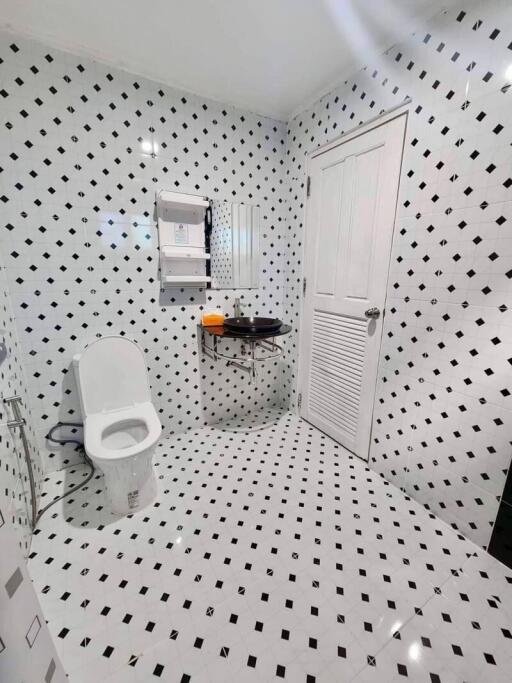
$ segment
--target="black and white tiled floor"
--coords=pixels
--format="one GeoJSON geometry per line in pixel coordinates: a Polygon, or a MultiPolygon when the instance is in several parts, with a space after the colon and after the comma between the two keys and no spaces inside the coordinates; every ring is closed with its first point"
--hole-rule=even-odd
{"type": "MultiPolygon", "coordinates": [[[[162,440],[154,460],[160,488],[156,503],[130,518],[115,518],[106,510],[102,478],[98,474],[87,488],[57,504],[42,519],[32,545],[30,570],[70,682],[133,683],[162,680],[167,682],[284,681],[299,683],[422,681],[429,682],[509,682],[512,668],[512,573],[365,467],[363,463],[298,417],[266,413],[270,425],[266,429],[208,428],[162,440]]],[[[51,475],[46,483],[46,501],[87,474],[82,465],[51,475]]]]}

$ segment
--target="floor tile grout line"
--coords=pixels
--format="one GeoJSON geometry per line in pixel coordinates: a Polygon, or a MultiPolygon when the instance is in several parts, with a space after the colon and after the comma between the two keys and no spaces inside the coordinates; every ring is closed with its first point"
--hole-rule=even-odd
{"type": "MultiPolygon", "coordinates": [[[[394,487],[395,490],[388,488],[394,485],[383,480],[378,473],[372,472],[366,463],[341,449],[336,445],[336,451],[328,452],[329,448],[327,444],[325,435],[320,435],[319,439],[316,443],[316,446],[311,446],[311,455],[306,455],[302,451],[302,461],[306,466],[302,469],[299,467],[293,471],[296,479],[296,484],[299,488],[304,487],[303,480],[303,476],[308,476],[308,472],[314,476],[323,479],[322,484],[324,492],[330,492],[325,504],[331,506],[333,510],[338,507],[342,510],[348,511],[349,515],[348,519],[350,523],[345,528],[346,538],[350,539],[353,531],[359,528],[359,523],[353,521],[353,513],[359,509],[350,505],[344,508],[350,501],[352,486],[350,486],[353,475],[355,476],[354,481],[354,485],[360,488],[360,495],[367,494],[367,489],[381,489],[375,499],[377,506],[374,510],[378,511],[379,516],[383,517],[382,513],[386,510],[388,505],[399,508],[395,513],[395,519],[398,520],[403,527],[404,533],[404,538],[416,539],[415,532],[412,528],[416,523],[421,524],[425,523],[425,528],[437,529],[441,520],[430,511],[426,510],[421,504],[417,503],[402,492],[398,487],[394,487]],[[319,474],[321,470],[327,469],[329,463],[331,466],[331,472],[339,474],[339,478],[319,474]],[[317,452],[319,449],[327,452],[319,458],[314,452],[315,447],[317,452]],[[411,516],[412,507],[415,507],[414,515],[411,516]],[[343,468],[337,469],[337,465],[343,464],[343,468]],[[407,535],[406,530],[410,527],[410,533],[407,535]],[[341,488],[336,486],[337,483],[341,484],[341,488]],[[315,467],[312,466],[315,458],[315,467]],[[322,463],[325,459],[325,465],[322,463]]],[[[228,505],[225,509],[234,513],[233,521],[245,519],[245,516],[236,516],[242,512],[240,506],[243,502],[243,496],[246,496],[251,488],[250,486],[246,487],[239,486],[239,476],[245,469],[248,462],[253,461],[248,471],[255,472],[260,466],[260,458],[262,457],[258,452],[259,439],[253,437],[253,433],[246,432],[241,434],[235,434],[233,439],[229,435],[227,440],[219,446],[219,450],[215,454],[215,461],[212,459],[212,468],[208,468],[208,472],[215,472],[218,479],[212,478],[212,485],[217,481],[221,481],[223,474],[227,474],[229,483],[223,495],[219,497],[219,505],[223,506],[228,505]],[[242,443],[246,444],[243,448],[249,449],[247,459],[241,458],[233,462],[236,466],[231,470],[223,467],[230,464],[229,459],[221,460],[219,454],[225,449],[227,453],[231,447],[239,447],[242,443]],[[240,490],[236,495],[240,494],[242,498],[234,499],[231,489],[239,488],[240,490]],[[223,465],[217,471],[213,466],[214,462],[223,465]]],[[[183,520],[186,520],[185,513],[191,506],[199,512],[206,501],[207,503],[208,496],[207,494],[203,503],[197,503],[197,509],[195,506],[195,487],[200,485],[201,482],[209,481],[208,474],[199,477],[193,473],[197,466],[191,460],[191,458],[185,456],[177,465],[176,470],[167,472],[176,482],[176,491],[186,491],[185,497],[181,499],[183,503],[180,514],[183,520]],[[193,488],[188,488],[192,482],[193,488]]],[[[287,478],[281,475],[286,475],[286,469],[280,470],[281,474],[279,478],[274,480],[269,473],[274,465],[273,460],[275,455],[274,453],[266,467],[262,467],[262,471],[260,479],[263,485],[258,492],[258,497],[253,500],[257,501],[257,507],[264,500],[266,492],[274,497],[277,502],[283,493],[282,485],[287,483],[287,478]],[[274,484],[274,488],[267,488],[269,482],[274,484]]],[[[460,533],[443,523],[443,525],[450,530],[450,534],[440,538],[439,544],[434,534],[433,539],[428,541],[428,546],[432,543],[432,547],[436,550],[432,562],[437,566],[437,562],[435,558],[438,557],[437,549],[443,548],[445,544],[446,540],[453,541],[454,547],[458,550],[459,546],[463,541],[467,543],[467,539],[463,538],[460,533]]],[[[365,507],[364,512],[360,509],[361,517],[360,525],[363,532],[363,538],[359,542],[364,550],[366,544],[373,546],[371,539],[372,535],[364,526],[368,524],[372,514],[371,507],[365,507]]],[[[282,453],[283,460],[276,460],[276,462],[286,464],[291,463],[295,465],[301,462],[299,455],[300,447],[298,451],[292,438],[291,446],[286,448],[282,453]]],[[[445,561],[441,552],[439,559],[441,561],[441,569],[437,570],[441,575],[438,581],[440,588],[448,582],[454,578],[456,574],[448,568],[450,560],[445,561]]],[[[308,423],[304,423],[296,416],[290,413],[285,413],[283,417],[289,421],[294,421],[294,426],[290,430],[291,438],[294,429],[303,429],[306,435],[313,429],[308,423]]],[[[286,572],[282,574],[279,567],[275,566],[270,562],[269,566],[277,570],[274,578],[279,580],[273,585],[272,590],[276,592],[278,596],[283,594],[282,587],[287,585],[285,581],[286,576],[286,572]]],[[[280,448],[285,439],[283,438],[284,429],[288,429],[288,425],[279,433],[273,430],[268,433],[268,441],[273,445],[268,449],[276,448],[280,448]]],[[[290,533],[293,532],[293,515],[300,510],[293,505],[291,518],[287,513],[280,523],[283,529],[286,525],[286,538],[291,539],[290,533]]],[[[166,642],[167,638],[161,636],[153,643],[149,643],[143,648],[138,656],[141,657],[145,656],[149,659],[149,655],[156,647],[160,646],[166,642]]],[[[350,617],[347,628],[349,633],[354,637],[354,642],[360,646],[365,643],[364,637],[358,637],[359,630],[354,630],[354,626],[351,622],[352,617],[350,617]]],[[[422,572],[420,565],[416,568],[416,563],[410,567],[413,572],[411,578],[415,580],[426,578],[429,573],[425,574],[425,567],[422,572]],[[421,573],[415,574],[416,570],[421,573]]],[[[265,537],[265,541],[271,542],[273,537],[270,532],[280,510],[279,505],[274,510],[274,514],[271,525],[264,524],[267,530],[265,537]]],[[[225,547],[229,547],[225,544],[229,541],[229,535],[232,530],[236,530],[237,526],[230,526],[225,528],[225,533],[223,526],[222,537],[219,541],[225,547]]],[[[390,645],[393,636],[388,636],[384,642],[379,644],[379,637],[375,643],[378,648],[376,652],[373,656],[381,652],[390,645]]],[[[246,647],[250,648],[251,639],[250,622],[250,617],[246,624],[246,631],[245,635],[242,639],[246,647]]],[[[414,610],[406,619],[398,631],[402,631],[412,623],[415,617],[421,616],[414,610]]],[[[328,550],[327,555],[321,553],[318,557],[334,559],[338,552],[337,550],[333,550],[329,542],[325,547],[328,550]]],[[[265,581],[264,562],[261,567],[257,570],[257,578],[255,584],[257,587],[260,581],[265,581]]],[[[314,510],[315,502],[319,501],[313,494],[306,499],[307,509],[314,510]]],[[[424,609],[424,607],[439,595],[436,593],[431,593],[428,597],[424,598],[420,609],[424,609]]],[[[260,613],[260,611],[253,611],[253,607],[260,604],[256,601],[249,604],[249,613],[256,618],[260,613]]],[[[369,665],[365,664],[354,674],[350,673],[350,680],[355,680],[369,665]]],[[[466,566],[473,555],[466,552],[464,559],[460,558],[461,568],[466,566]]],[[[148,527],[143,526],[144,532],[140,537],[146,543],[150,534],[149,524],[148,527]]],[[[313,527],[308,526],[302,528],[307,529],[308,538],[311,543],[315,531],[313,527]]],[[[322,512],[324,513],[316,519],[329,522],[328,512],[322,512]]],[[[416,549],[411,555],[406,550],[405,555],[411,558],[418,555],[422,550],[416,549]]],[[[185,434],[183,440],[183,445],[186,446],[187,439],[194,439],[194,434],[185,434]]],[[[157,516],[157,520],[165,518],[166,513],[165,509],[160,508],[160,512],[157,516]]],[[[114,665],[116,671],[121,670],[128,665],[126,662],[114,665]]],[[[191,454],[192,458],[197,457],[205,459],[204,454],[200,452],[195,456],[196,446],[193,446],[194,453],[191,454]]],[[[191,646],[187,644],[183,649],[183,653],[190,652],[195,653],[191,646]]],[[[315,571],[308,563],[304,567],[310,567],[308,572],[311,576],[315,575],[315,571]]],[[[200,600],[203,601],[204,596],[207,595],[207,591],[202,591],[198,594],[200,600]]],[[[306,554],[306,557],[313,556],[317,553],[313,545],[313,550],[306,554]]],[[[198,439],[202,441],[201,436],[201,429],[194,430],[198,439]]],[[[199,551],[198,555],[200,559],[202,547],[206,547],[200,542],[197,547],[199,551]]],[[[302,667],[303,660],[296,655],[292,662],[298,661],[302,667]]],[[[322,594],[324,602],[328,597],[329,592],[324,590],[322,594]]],[[[399,547],[395,557],[398,559],[403,556],[399,547]]],[[[386,525],[385,530],[385,534],[389,531],[396,533],[396,531],[386,525]]],[[[241,564],[237,570],[237,575],[241,576],[243,569],[241,564]]],[[[336,534],[329,533],[327,538],[336,539],[336,534]]],[[[122,529],[128,533],[131,529],[129,524],[122,529]]],[[[95,533],[93,527],[86,531],[86,539],[89,532],[95,533]]],[[[230,597],[226,595],[220,604],[224,604],[230,597]]],[[[207,529],[213,529],[210,523],[213,518],[210,518],[207,529]]],[[[214,435],[216,430],[212,429],[207,433],[214,435]]],[[[206,488],[204,492],[209,493],[214,489],[206,488]]],[[[195,618],[205,618],[200,616],[200,612],[197,612],[195,618]]],[[[105,545],[109,545],[108,538],[105,536],[105,545]]],[[[267,507],[269,511],[273,503],[269,502],[267,507]]],[[[279,658],[275,657],[271,661],[279,662],[279,658]]],[[[128,546],[123,545],[122,549],[124,553],[128,546]]],[[[193,583],[186,583],[184,585],[193,587],[193,583]]],[[[182,616],[184,624],[187,620],[186,616],[182,616]]],[[[401,525],[398,529],[399,536],[401,536],[401,525]]],[[[142,549],[139,554],[144,558],[144,553],[142,549]]],[[[164,534],[156,535],[157,539],[161,538],[164,534]]],[[[122,602],[117,601],[115,606],[122,604],[122,602]]],[[[149,510],[147,516],[151,517],[151,510],[149,510]]],[[[258,590],[256,587],[255,594],[257,599],[258,590]]],[[[212,578],[220,575],[213,573],[212,578]]],[[[129,562],[131,563],[133,558],[130,555],[129,562]]],[[[240,533],[245,533],[242,526],[240,533]]],[[[209,603],[204,600],[204,607],[209,603]]],[[[274,612],[269,612],[269,619],[274,612]]],[[[324,664],[322,671],[328,667],[324,664]]],[[[68,515],[63,513],[64,520],[68,515]]],[[[450,542],[446,547],[451,549],[450,542]]],[[[149,563],[148,569],[151,570],[151,563],[149,563]]],[[[326,511],[329,511],[330,507],[325,507],[326,511]]],[[[407,549],[409,541],[405,545],[405,549],[407,549]]],[[[237,660],[235,660],[237,668],[239,665],[237,660]]],[[[334,524],[337,518],[331,520],[334,524]]],[[[100,545],[104,539],[100,539],[99,541],[100,545]]],[[[282,547],[288,547],[288,540],[287,539],[286,546],[282,547]]],[[[282,565],[286,569],[286,562],[282,565]]],[[[59,534],[65,527],[59,530],[59,534]]],[[[123,654],[122,649],[118,653],[123,654]]],[[[306,646],[304,652],[308,651],[306,646]]],[[[275,541],[278,547],[279,542],[275,541]]],[[[161,632],[157,631],[158,636],[161,632]]],[[[323,506],[323,500],[320,504],[323,506]]],[[[314,598],[312,603],[309,604],[314,604],[314,598]]],[[[241,671],[244,670],[242,665],[241,671]]],[[[140,529],[138,533],[142,533],[140,529]]],[[[194,566],[192,562],[191,568],[194,566]]],[[[421,593],[425,593],[422,589],[421,593]]],[[[257,655],[257,651],[253,654],[257,655]]],[[[173,437],[168,437],[172,440],[173,437]]]]}
{"type": "MultiPolygon", "coordinates": [[[[417,623],[417,619],[422,615],[418,612],[422,612],[427,605],[435,600],[440,594],[436,593],[434,586],[433,588],[433,592],[419,607],[415,607],[411,615],[395,632],[396,634],[400,633],[413,623],[417,623]]],[[[386,649],[393,640],[397,639],[393,633],[392,635],[388,637],[384,643],[375,654],[374,656],[375,660],[379,654],[386,649]]],[[[443,582],[438,587],[440,589],[448,583],[454,575],[449,574],[443,582]]],[[[351,681],[357,681],[357,676],[372,665],[366,664],[351,681]]]]}

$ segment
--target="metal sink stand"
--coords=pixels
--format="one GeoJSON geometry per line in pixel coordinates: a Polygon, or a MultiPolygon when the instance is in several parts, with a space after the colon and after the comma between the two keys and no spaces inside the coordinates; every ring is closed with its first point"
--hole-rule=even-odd
{"type": "Polygon", "coordinates": [[[233,356],[219,351],[219,339],[224,338],[209,332],[203,327],[201,327],[201,348],[203,353],[214,361],[221,359],[227,361],[227,366],[232,366],[249,374],[249,384],[256,378],[256,370],[257,364],[281,356],[283,352],[282,347],[276,343],[273,337],[266,338],[242,337],[231,336],[226,338],[230,340],[238,340],[241,342],[240,355],[233,356]],[[213,345],[208,345],[206,339],[206,335],[213,337],[213,345]],[[266,352],[264,355],[257,355],[258,348],[266,352]]]}

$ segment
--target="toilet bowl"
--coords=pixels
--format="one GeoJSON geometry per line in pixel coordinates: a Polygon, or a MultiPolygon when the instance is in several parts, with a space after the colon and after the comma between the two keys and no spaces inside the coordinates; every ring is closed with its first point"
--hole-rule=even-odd
{"type": "Polygon", "coordinates": [[[80,354],[75,355],[73,362],[84,422],[84,442],[86,453],[104,475],[106,488],[112,511],[117,514],[131,513],[149,504],[156,496],[156,482],[153,469],[152,459],[156,444],[161,434],[161,424],[152,402],[144,356],[141,350],[133,341],[121,336],[107,336],[94,341],[80,354]]]}

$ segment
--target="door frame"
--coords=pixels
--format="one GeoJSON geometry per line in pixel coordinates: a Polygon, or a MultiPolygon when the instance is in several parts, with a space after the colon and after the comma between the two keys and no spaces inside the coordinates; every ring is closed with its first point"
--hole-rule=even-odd
{"type": "MultiPolygon", "coordinates": [[[[398,183],[398,189],[395,204],[391,245],[392,250],[395,236],[397,210],[401,184],[404,152],[407,140],[409,108],[412,99],[407,98],[404,102],[338,136],[332,140],[307,153],[305,169],[306,173],[306,181],[304,187],[305,199],[303,216],[304,234],[303,244],[301,252],[300,305],[300,315],[299,336],[297,348],[297,398],[303,394],[302,386],[305,374],[301,362],[303,343],[305,293],[303,287],[304,271],[306,250],[311,240],[308,229],[311,219],[309,215],[311,203],[307,194],[308,182],[312,160],[321,155],[393,120],[405,116],[404,136],[402,146],[402,153],[398,183]]],[[[389,282],[390,258],[387,271],[384,307],[382,312],[383,322],[379,344],[379,353],[378,360],[380,366],[382,339],[387,302],[387,294],[389,282]]],[[[375,402],[376,390],[374,396],[371,412],[371,421],[368,452],[366,458],[359,458],[368,464],[374,421],[375,402]]],[[[295,410],[301,418],[306,419],[301,415],[302,407],[298,402],[295,410]]],[[[376,389],[378,378],[377,372],[375,388],[376,389]]]]}

